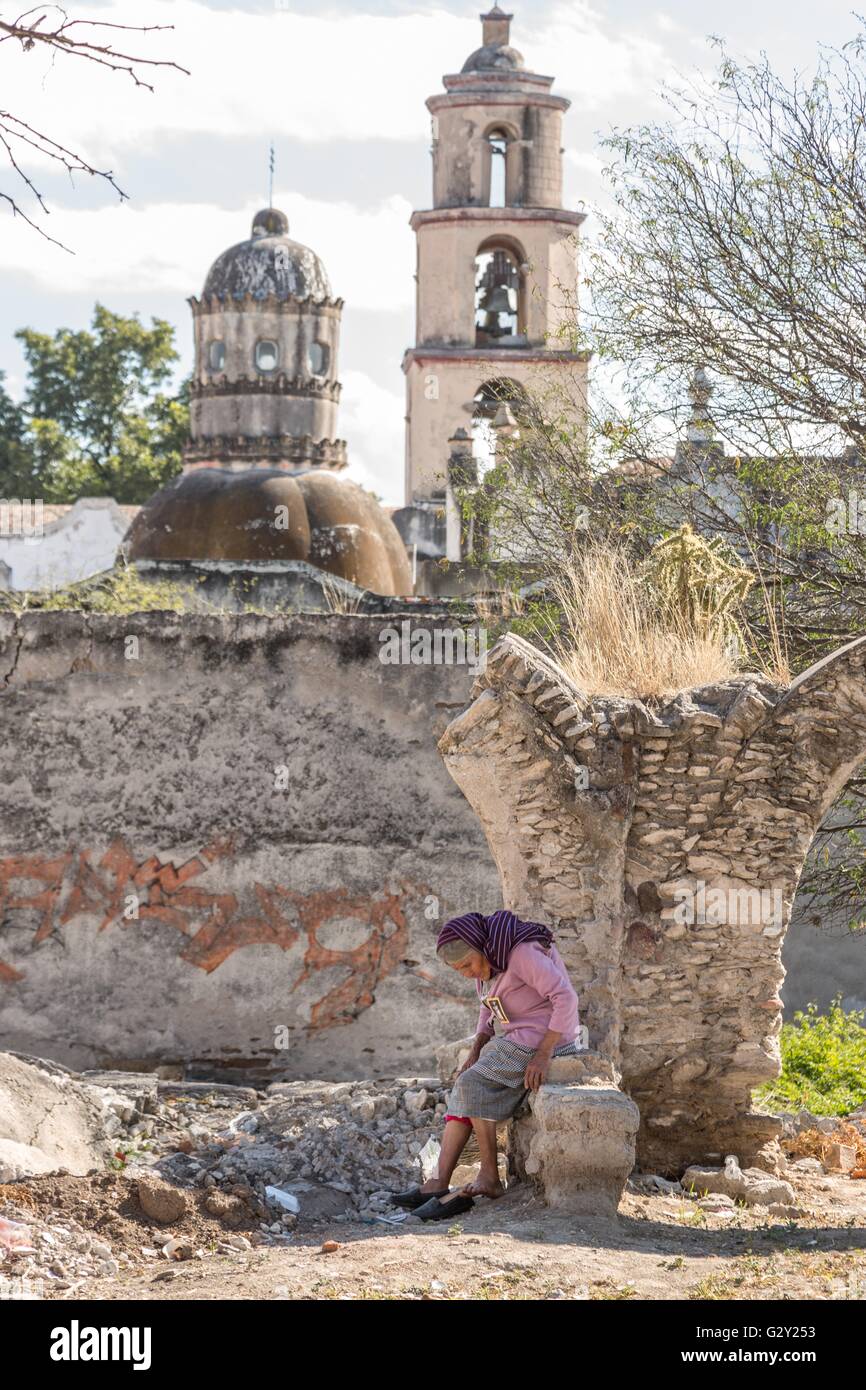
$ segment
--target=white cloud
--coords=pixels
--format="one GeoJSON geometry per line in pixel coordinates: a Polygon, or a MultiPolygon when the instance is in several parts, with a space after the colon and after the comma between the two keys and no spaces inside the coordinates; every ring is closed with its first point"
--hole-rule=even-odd
{"type": "Polygon", "coordinates": [[[600,176],[605,165],[603,160],[593,153],[588,151],[568,150],[565,155],[565,161],[583,172],[596,176],[600,176]]]}
{"type": "Polygon", "coordinates": [[[344,475],[378,494],[386,504],[402,505],[404,486],[404,423],[405,403],[402,396],[380,387],[366,373],[356,370],[341,371],[342,385],[339,419],[339,434],[347,441],[350,464],[344,475]]]}
{"type": "Polygon", "coordinates": [[[599,109],[618,97],[631,96],[636,89],[645,89],[655,84],[666,63],[666,50],[660,43],[646,34],[643,25],[633,32],[622,26],[611,26],[589,0],[580,0],[576,3],[555,5],[549,18],[539,26],[529,23],[525,49],[514,29],[516,46],[523,51],[530,68],[556,77],[555,90],[569,96],[577,108],[584,110],[599,109]]]}
{"type": "Polygon", "coordinates": [[[659,30],[665,33],[684,33],[682,26],[675,21],[671,16],[664,12],[659,12],[654,15],[654,20],[659,30]]]}
{"type": "MultiPolygon", "coordinates": [[[[76,251],[75,256],[49,245],[21,220],[7,219],[0,249],[0,269],[29,274],[41,288],[60,292],[113,293],[176,293],[183,296],[200,293],[209,264],[227,247],[248,237],[256,205],[232,211],[206,204],[159,203],[139,209],[127,203],[98,210],[59,209],[45,224],[50,234],[76,251]]],[[[375,209],[361,210],[348,203],[314,200],[276,188],[274,202],[289,214],[291,236],[315,249],[324,262],[334,292],[355,309],[400,310],[414,302],[414,249],[408,200],[394,196],[375,209]]]]}
{"type": "MultiPolygon", "coordinates": [[[[373,138],[415,139],[427,130],[426,94],[440,89],[441,73],[458,69],[479,38],[478,20],[437,11],[421,15],[300,15],[282,11],[214,10],[192,0],[139,0],[136,23],[174,25],[170,32],[122,36],[127,51],[174,59],[191,69],[192,77],[150,68],[156,92],[138,90],[126,76],[74,59],[0,46],[0,77],[4,106],[121,177],[130,151],[157,150],[168,136],[200,136],[214,142],[235,137],[291,138],[320,142],[327,168],[329,140],[373,138]]],[[[198,291],[208,263],[225,247],[246,236],[253,207],[231,212],[215,204],[231,201],[231,189],[214,189],[214,205],[155,202],[149,205],[111,204],[97,211],[77,208],[74,189],[42,222],[48,232],[77,253],[74,258],[42,241],[24,224],[5,215],[0,267],[31,275],[42,289],[105,294],[115,290],[189,294],[198,291]]],[[[309,199],[277,188],[274,200],[289,213],[293,235],[322,254],[335,291],[355,307],[398,309],[411,303],[414,265],[408,201],[397,196],[366,212],[346,202],[309,199]]],[[[557,74],[559,89],[571,91],[579,105],[602,103],[644,81],[658,68],[661,50],[644,35],[610,31],[589,0],[553,7],[544,18],[517,26],[514,35],[532,67],[557,74]]],[[[95,11],[106,22],[128,23],[128,7],[118,3],[95,11]]],[[[592,154],[572,154],[576,166],[595,172],[592,154]]],[[[335,158],[332,188],[340,192],[340,164],[335,158]]]]}
{"type": "MultiPolygon", "coordinates": [[[[169,32],[121,36],[128,52],[178,61],[192,76],[159,69],[147,70],[156,92],[137,90],[128,77],[64,55],[51,61],[37,48],[27,55],[7,44],[0,51],[0,79],[5,107],[98,162],[122,171],[124,150],[150,148],[165,134],[200,134],[216,140],[229,136],[285,137],[320,142],[336,139],[416,139],[429,130],[424,98],[441,88],[441,74],[456,71],[481,40],[477,19],[438,11],[400,16],[327,14],[312,16],[279,11],[214,10],[192,0],[138,0],[135,23],[174,26],[169,32]]],[[[532,69],[557,75],[557,89],[569,93],[581,108],[592,109],[650,82],[662,68],[665,50],[642,30],[614,29],[588,0],[571,0],[536,20],[518,18],[512,36],[532,69]]],[[[130,23],[129,4],[117,4],[97,11],[103,22],[130,23]]]]}

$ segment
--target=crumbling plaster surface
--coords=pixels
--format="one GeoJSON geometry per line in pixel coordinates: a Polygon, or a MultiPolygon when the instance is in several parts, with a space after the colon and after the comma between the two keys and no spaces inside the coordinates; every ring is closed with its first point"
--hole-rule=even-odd
{"type": "Polygon", "coordinates": [[[551,922],[579,995],[591,1044],[621,1070],[623,1087],[640,1108],[639,1161],[663,1173],[736,1152],[743,1162],[774,1166],[778,1122],[751,1110],[751,1088],[779,1073],[781,949],[802,864],[815,831],[849,775],[866,757],[866,638],[859,638],[807,672],[786,690],[749,674],[683,693],[657,708],[631,699],[589,698],[558,667],[526,642],[510,634],[489,653],[486,671],[473,688],[475,700],[447,729],[439,744],[449,770],[478,814],[500,872],[505,905],[525,916],[551,922]]]}
{"type": "Polygon", "coordinates": [[[482,833],[436,754],[436,738],[467,698],[472,677],[465,665],[384,665],[378,633],[400,619],[321,615],[284,618],[34,613],[0,619],[0,712],[4,811],[0,828],[0,1045],[80,1066],[170,1063],[272,1067],[296,1076],[355,1076],[423,1070],[441,1037],[462,1036],[476,1014],[465,987],[434,961],[437,927],[469,903],[491,912],[498,904],[498,882],[482,833]]]}

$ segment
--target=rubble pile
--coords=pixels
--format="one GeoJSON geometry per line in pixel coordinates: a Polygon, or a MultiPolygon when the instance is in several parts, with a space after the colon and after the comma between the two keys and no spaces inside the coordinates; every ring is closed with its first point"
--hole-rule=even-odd
{"type": "Polygon", "coordinates": [[[40,1059],[0,1053],[0,1078],[16,1101],[0,1107],[0,1286],[17,1284],[17,1297],[50,1286],[67,1298],[86,1280],[115,1276],[125,1268],[152,1259],[167,1272],[178,1261],[216,1253],[236,1256],[253,1245],[287,1243],[295,1230],[348,1221],[384,1221],[396,1215],[388,1193],[415,1183],[435,1164],[448,1090],[436,1077],[337,1082],[275,1082],[265,1090],[227,1084],[168,1080],[153,1074],[98,1071],[80,1073],[40,1059]]]}
{"type": "MultiPolygon", "coordinates": [[[[177,1152],[160,1163],[160,1170],[178,1184],[226,1189],[239,1182],[247,1184],[266,1198],[268,1187],[296,1196],[302,1215],[340,1220],[358,1216],[369,1219],[393,1210],[388,1192],[411,1184],[421,1174],[421,1152],[440,1132],[448,1091],[437,1078],[405,1078],[333,1084],[306,1082],[273,1083],[255,1106],[237,1113],[227,1127],[205,1138],[197,1132],[194,1150],[177,1152]]],[[[201,1128],[192,1123],[191,1134],[201,1128]]]]}
{"type": "MultiPolygon", "coordinates": [[[[310,1214],[320,1206],[324,1215],[374,1215],[387,1205],[387,1190],[407,1185],[421,1173],[420,1151],[440,1132],[449,1088],[436,1077],[368,1080],[339,1083],[301,1081],[272,1083],[266,1090],[218,1083],[164,1080],[153,1074],[98,1071],[75,1073],[54,1063],[21,1057],[13,1059],[20,1102],[16,1133],[44,1135],[46,1113],[57,1113],[57,1096],[74,1097],[75,1138],[81,1128],[79,1111],[87,1116],[86,1143],[72,1151],[62,1127],[54,1137],[55,1153],[42,1157],[19,1144],[16,1162],[0,1162],[0,1184],[45,1172],[87,1173],[110,1166],[133,1175],[153,1167],[176,1187],[229,1191],[236,1186],[247,1188],[279,1214],[310,1214]],[[311,1191],[324,1186],[331,1190],[331,1201],[285,1203],[268,1197],[267,1189],[311,1191]]],[[[0,1147],[7,1138],[5,1117],[0,1122],[0,1147]]],[[[10,1056],[0,1053],[0,1070],[10,1056]]]]}
{"type": "Polygon", "coordinates": [[[172,1277],[176,1262],[218,1254],[236,1257],[265,1239],[260,1230],[261,1218],[267,1214],[251,1193],[227,1199],[238,1209],[227,1222],[224,1213],[211,1213],[202,1194],[175,1189],[150,1171],[137,1178],[122,1172],[97,1172],[86,1175],[42,1174],[0,1187],[0,1298],[70,1297],[91,1279],[116,1278],[132,1268],[152,1263],[159,1278],[172,1277]]]}
{"type": "MultiPolygon", "coordinates": [[[[393,1207],[389,1196],[434,1172],[449,1088],[436,1077],[271,1083],[266,1089],[207,1082],[183,1082],[152,1074],[99,1071],[76,1073],[55,1063],[0,1052],[0,1297],[71,1296],[90,1280],[124,1277],[124,1271],[153,1262],[156,1280],[176,1277],[178,1262],[215,1255],[242,1261],[253,1246],[287,1244],[305,1232],[340,1222],[399,1223],[416,1219],[393,1207]]],[[[633,1195],[695,1202],[716,1219],[805,1219],[834,1172],[842,1180],[866,1175],[855,1167],[866,1132],[866,1106],[840,1122],[803,1113],[785,1120],[791,1157],[784,1177],[746,1166],[729,1154],[723,1167],[690,1167],[678,1181],[635,1171],[626,1188],[633,1195]],[[813,1143],[822,1151],[797,1154],[797,1145],[813,1143]]],[[[471,1139],[463,1157],[474,1162],[471,1139]]]]}

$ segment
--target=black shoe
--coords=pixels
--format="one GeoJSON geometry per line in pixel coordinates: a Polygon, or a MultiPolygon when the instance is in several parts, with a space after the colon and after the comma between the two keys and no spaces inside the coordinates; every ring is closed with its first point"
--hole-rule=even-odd
{"type": "Polygon", "coordinates": [[[449,1188],[434,1192],[423,1192],[418,1186],[404,1192],[390,1194],[392,1205],[414,1210],[426,1204],[430,1199],[443,1197],[447,1195],[449,1188]]]}
{"type": "Polygon", "coordinates": [[[430,1200],[415,1209],[415,1216],[424,1221],[443,1220],[465,1213],[474,1207],[474,1199],[468,1195],[459,1195],[448,1201],[443,1201],[437,1196],[431,1196],[430,1200]]]}

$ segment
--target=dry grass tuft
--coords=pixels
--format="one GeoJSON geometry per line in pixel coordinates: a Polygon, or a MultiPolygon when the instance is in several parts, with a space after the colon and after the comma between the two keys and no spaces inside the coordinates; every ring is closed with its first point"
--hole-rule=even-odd
{"type": "Polygon", "coordinates": [[[686,688],[724,680],[736,672],[738,665],[733,646],[719,623],[700,629],[670,610],[666,612],[624,548],[601,542],[591,542],[553,582],[553,591],[564,617],[564,632],[553,642],[556,658],[577,685],[591,695],[620,695],[639,698],[664,698],[686,688]]]}
{"type": "Polygon", "coordinates": [[[360,611],[363,600],[363,591],[354,594],[346,590],[328,573],[324,573],[322,577],[322,590],[328,611],[333,614],[348,615],[355,615],[360,611]]]}

